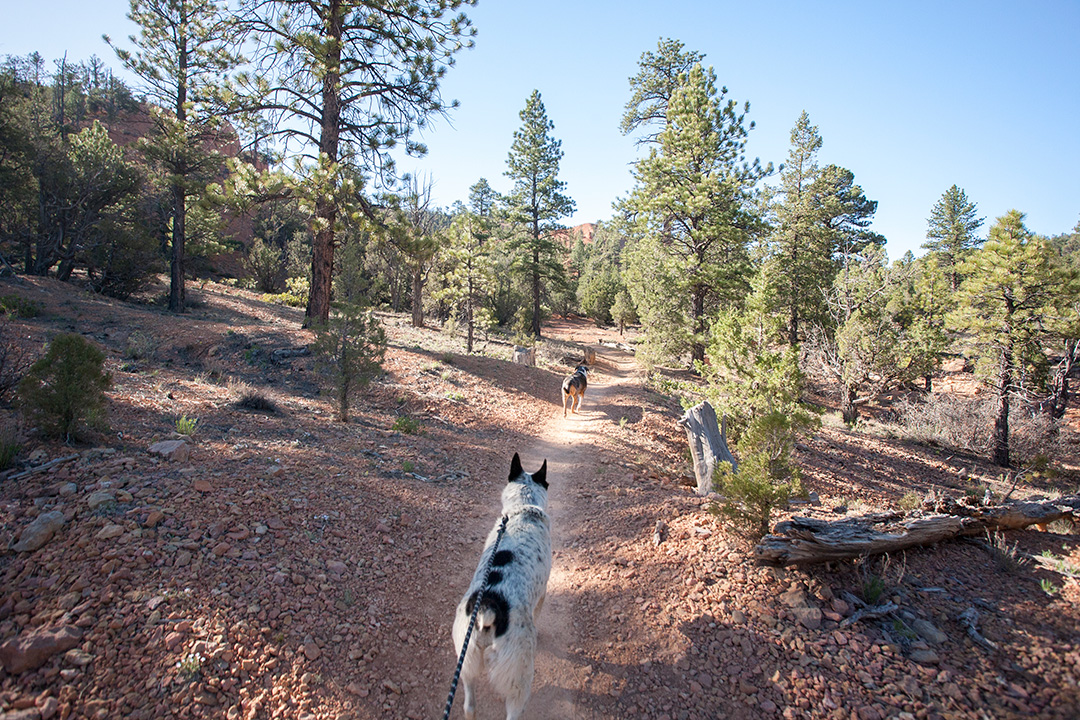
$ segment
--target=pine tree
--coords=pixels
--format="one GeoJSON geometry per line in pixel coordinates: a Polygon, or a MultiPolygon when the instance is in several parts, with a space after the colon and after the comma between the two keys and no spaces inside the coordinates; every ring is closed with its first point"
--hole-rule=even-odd
{"type": "Polygon", "coordinates": [[[1004,468],[1010,465],[1009,421],[1011,396],[1019,390],[1018,378],[1032,363],[1046,363],[1041,341],[1045,338],[1046,321],[1053,315],[1053,308],[1074,292],[1071,274],[1059,264],[1049,241],[1033,234],[1024,224],[1024,214],[1014,209],[996,220],[986,242],[961,264],[958,272],[964,277],[957,297],[958,307],[951,319],[954,327],[972,335],[979,349],[982,369],[997,398],[991,453],[993,461],[1004,468]]]}
{"type": "Polygon", "coordinates": [[[331,0],[327,2],[296,2],[292,0],[242,0],[238,22],[247,31],[256,62],[254,71],[239,76],[237,91],[241,106],[268,113],[281,121],[272,128],[273,136],[308,147],[305,164],[297,168],[310,187],[313,240],[311,288],[305,321],[323,324],[329,315],[336,239],[355,203],[370,221],[378,217],[372,204],[361,195],[364,178],[375,177],[385,184],[396,176],[391,151],[396,147],[412,155],[424,155],[426,148],[414,138],[415,131],[448,110],[441,97],[440,83],[459,50],[471,46],[475,31],[460,8],[475,5],[476,0],[417,0],[404,6],[394,0],[331,0]]]}
{"type": "MultiPolygon", "coordinates": [[[[460,310],[466,323],[466,352],[472,354],[479,310],[483,307],[483,300],[494,284],[494,269],[490,260],[491,216],[484,216],[469,210],[463,210],[455,216],[449,228],[442,231],[442,243],[439,251],[444,287],[436,294],[437,298],[460,310]]],[[[487,204],[482,202],[473,205],[483,209],[487,204]]]]}
{"type": "Polygon", "coordinates": [[[950,344],[946,331],[946,317],[952,305],[952,298],[948,285],[948,279],[942,271],[936,255],[930,254],[915,260],[909,251],[895,266],[894,273],[898,276],[893,297],[889,301],[890,311],[901,327],[900,363],[906,368],[908,377],[913,380],[921,377],[926,391],[932,391],[932,376],[941,364],[941,357],[950,344]]]}
{"type": "Polygon", "coordinates": [[[140,26],[140,35],[128,37],[135,51],[114,47],[119,59],[143,81],[149,97],[161,105],[152,113],[157,133],[143,144],[147,155],[167,172],[172,205],[171,252],[169,308],[172,312],[184,312],[186,302],[185,285],[188,233],[188,198],[199,194],[222,167],[223,159],[214,147],[224,140],[224,129],[215,100],[222,75],[234,68],[242,59],[230,50],[231,39],[224,8],[214,0],[131,0],[128,18],[140,26]]]}
{"type": "Polygon", "coordinates": [[[698,64],[683,78],[668,107],[666,128],[659,134],[658,145],[634,167],[636,186],[629,203],[647,226],[648,240],[631,253],[638,263],[647,263],[636,271],[635,300],[652,332],[655,327],[647,318],[658,310],[671,322],[684,312],[670,305],[689,303],[682,327],[665,327],[677,345],[689,348],[694,366],[704,361],[708,311],[713,307],[736,307],[746,294],[750,265],[746,243],[759,222],[751,203],[754,185],[772,169],[762,169],[757,160],[746,162],[745,147],[752,123],[747,124],[748,102],[740,111],[734,99],[725,102],[726,88],[717,93],[714,72],[698,64]],[[650,282],[668,261],[674,293],[655,294],[640,285],[650,282]]]}
{"type": "Polygon", "coordinates": [[[655,143],[667,120],[668,107],[672,96],[679,83],[680,76],[688,75],[694,65],[704,60],[704,54],[694,51],[684,51],[682,42],[671,39],[660,39],[656,52],[643,52],[639,60],[639,73],[629,79],[632,95],[625,108],[620,128],[624,136],[651,125],[658,128],[638,139],[636,144],[655,143]]]}
{"type": "Polygon", "coordinates": [[[537,338],[541,337],[541,300],[544,292],[565,282],[565,271],[562,259],[564,248],[553,238],[553,231],[559,228],[558,220],[572,213],[575,206],[572,199],[563,194],[566,183],[558,179],[559,162],[563,156],[560,141],[551,136],[555,124],[549,120],[539,92],[534,90],[519,115],[522,121],[520,129],[515,132],[508,158],[506,175],[515,183],[508,199],[510,219],[522,229],[513,243],[520,269],[529,284],[532,303],[531,334],[537,338]]]}
{"type": "Polygon", "coordinates": [[[932,208],[927,229],[927,241],[922,247],[938,255],[940,265],[949,275],[952,292],[957,292],[962,278],[958,270],[960,265],[970,252],[978,247],[981,241],[975,234],[982,225],[985,219],[977,217],[977,205],[969,200],[964,191],[954,184],[941,197],[932,208]]]}
{"type": "Polygon", "coordinates": [[[815,191],[821,173],[816,158],[823,141],[817,127],[810,124],[808,115],[804,110],[791,133],[791,148],[780,178],[781,203],[776,208],[777,226],[769,241],[769,283],[776,285],[779,305],[786,311],[788,344],[796,347],[800,341],[800,326],[805,321],[821,322],[825,316],[824,297],[818,288],[828,287],[834,272],[828,234],[819,218],[821,204],[815,191]]]}
{"type": "Polygon", "coordinates": [[[379,321],[370,310],[370,296],[371,282],[364,272],[364,249],[360,242],[348,242],[341,250],[335,280],[335,300],[327,323],[315,326],[315,339],[313,350],[317,364],[334,393],[337,405],[337,420],[348,423],[351,399],[380,372],[386,348],[386,335],[379,321]]]}

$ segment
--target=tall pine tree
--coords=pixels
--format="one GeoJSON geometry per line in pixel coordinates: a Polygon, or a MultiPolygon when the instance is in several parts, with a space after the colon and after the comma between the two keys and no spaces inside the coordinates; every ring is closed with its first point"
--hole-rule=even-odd
{"type": "Polygon", "coordinates": [[[824,296],[819,289],[829,285],[834,272],[827,232],[819,220],[821,204],[815,190],[821,173],[816,160],[823,141],[817,127],[810,124],[808,115],[804,110],[791,133],[791,148],[780,178],[781,201],[776,208],[776,227],[769,244],[769,259],[765,265],[770,284],[776,287],[778,301],[784,310],[788,342],[792,346],[799,345],[801,326],[805,321],[821,322],[825,315],[824,296]]]}
{"type": "Polygon", "coordinates": [[[238,22],[246,29],[256,62],[254,71],[242,75],[237,89],[243,106],[265,112],[274,119],[271,133],[285,142],[304,146],[307,163],[297,169],[311,185],[313,245],[311,287],[305,322],[326,323],[330,308],[335,246],[342,227],[345,203],[357,201],[370,220],[377,220],[377,213],[355,184],[373,176],[386,183],[396,176],[390,150],[398,147],[413,155],[423,155],[427,148],[415,139],[414,132],[448,109],[441,96],[440,83],[459,50],[471,46],[475,31],[460,8],[473,5],[477,0],[417,0],[406,5],[394,0],[331,0],[322,3],[293,0],[241,0],[238,22]]]}
{"type": "Polygon", "coordinates": [[[704,361],[708,312],[716,306],[735,307],[747,293],[750,265],[747,244],[750,233],[760,222],[750,203],[755,185],[772,168],[762,169],[757,160],[747,162],[745,147],[752,123],[747,123],[748,102],[741,110],[733,99],[725,101],[726,87],[717,93],[714,72],[697,63],[673,93],[667,113],[667,123],[648,156],[635,165],[636,186],[629,203],[648,227],[647,241],[633,253],[635,263],[648,265],[631,274],[636,279],[635,300],[648,316],[654,269],[667,268],[676,284],[674,296],[665,291],[656,308],[670,323],[685,312],[672,306],[689,304],[683,328],[665,328],[664,332],[683,333],[695,365],[704,361]]]}
{"type": "Polygon", "coordinates": [[[559,163],[562,157],[561,142],[553,137],[554,123],[549,120],[539,91],[534,90],[520,114],[522,125],[514,134],[507,162],[508,169],[505,174],[514,182],[509,198],[510,219],[524,230],[512,244],[518,255],[519,267],[529,286],[532,302],[531,333],[538,339],[541,335],[541,299],[545,292],[566,280],[562,258],[565,249],[554,239],[554,231],[560,227],[558,220],[572,213],[575,207],[574,201],[563,193],[566,183],[558,179],[559,163]]]}
{"type": "Polygon", "coordinates": [[[959,271],[964,278],[957,297],[958,307],[952,318],[955,327],[972,335],[979,349],[981,369],[994,391],[997,403],[991,448],[993,461],[1004,468],[1010,464],[1009,416],[1012,396],[1020,389],[1017,381],[1026,365],[1045,363],[1042,346],[1047,320],[1053,316],[1053,309],[1073,287],[1068,271],[1060,264],[1049,242],[1033,234],[1024,224],[1024,214],[1015,209],[996,220],[985,243],[960,266],[959,271]]]}
{"type": "Polygon", "coordinates": [[[149,97],[159,105],[152,113],[157,131],[144,145],[146,152],[167,174],[172,205],[169,309],[174,312],[185,311],[185,272],[188,238],[188,198],[199,194],[221,169],[224,160],[214,146],[223,143],[224,130],[216,100],[222,76],[235,67],[242,59],[230,49],[231,33],[224,6],[213,0],[131,0],[128,18],[141,27],[139,36],[129,36],[134,52],[113,46],[122,63],[140,78],[149,97]]]}

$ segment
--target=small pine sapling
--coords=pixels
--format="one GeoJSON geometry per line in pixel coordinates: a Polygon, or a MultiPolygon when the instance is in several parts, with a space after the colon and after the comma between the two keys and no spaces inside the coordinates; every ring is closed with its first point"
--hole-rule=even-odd
{"type": "Polygon", "coordinates": [[[71,441],[82,422],[95,427],[103,421],[106,402],[105,392],[111,385],[111,375],[103,369],[105,356],[101,350],[77,334],[64,334],[58,336],[50,343],[45,356],[35,362],[20,383],[18,393],[21,406],[30,418],[45,434],[71,441]]]}
{"type": "Polygon", "coordinates": [[[380,322],[366,305],[367,282],[363,272],[363,251],[356,243],[344,246],[341,255],[338,276],[335,283],[335,293],[339,300],[333,304],[328,322],[316,329],[316,338],[313,349],[318,365],[333,388],[337,403],[337,420],[347,423],[351,398],[371,381],[381,370],[381,363],[385,355],[387,339],[380,322]]]}
{"type": "Polygon", "coordinates": [[[711,512],[724,517],[754,537],[761,537],[768,533],[773,510],[786,506],[790,498],[803,494],[800,469],[790,462],[796,436],[807,428],[801,418],[794,419],[781,411],[774,411],[753,419],[735,447],[740,458],[738,471],[733,473],[730,463],[719,463],[714,475],[714,489],[725,498],[712,506],[711,512]]]}

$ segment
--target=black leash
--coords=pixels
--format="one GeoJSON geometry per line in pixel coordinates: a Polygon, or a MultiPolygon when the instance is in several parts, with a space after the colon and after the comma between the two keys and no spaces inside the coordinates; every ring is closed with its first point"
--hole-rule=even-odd
{"type": "Polygon", "coordinates": [[[478,594],[466,633],[453,678],[447,702],[444,709],[443,720],[448,720],[453,704],[460,675],[472,632],[481,602],[488,586],[491,564],[507,525],[508,517],[504,515],[500,524],[496,538],[484,569],[484,580],[478,594]]]}

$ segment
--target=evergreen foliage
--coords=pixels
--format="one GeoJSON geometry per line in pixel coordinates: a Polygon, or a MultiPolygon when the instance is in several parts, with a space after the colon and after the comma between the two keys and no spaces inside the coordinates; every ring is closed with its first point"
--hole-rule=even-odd
{"type": "Polygon", "coordinates": [[[960,266],[959,271],[964,278],[957,297],[958,308],[950,317],[953,328],[970,335],[976,344],[979,360],[978,369],[991,387],[997,400],[992,447],[992,460],[1006,468],[1010,463],[1009,417],[1012,397],[1045,383],[1047,361],[1041,342],[1047,338],[1048,323],[1062,305],[1073,300],[1077,294],[1076,273],[1063,265],[1047,240],[1033,234],[1024,224],[1024,214],[1015,209],[998,219],[990,230],[988,240],[960,266]]]}
{"type": "Polygon", "coordinates": [[[636,140],[637,144],[656,143],[659,133],[667,122],[668,106],[682,76],[688,75],[694,65],[704,60],[704,54],[694,51],[685,51],[683,43],[672,39],[660,39],[656,52],[644,51],[639,60],[639,72],[628,80],[633,93],[626,105],[620,127],[623,134],[627,135],[645,127],[654,126],[660,128],[636,140]]]}
{"type": "Polygon", "coordinates": [[[977,217],[977,205],[969,200],[965,192],[954,183],[941,197],[932,208],[927,227],[927,241],[922,247],[939,257],[939,263],[949,277],[951,290],[955,293],[959,288],[961,280],[960,265],[981,242],[976,234],[985,219],[977,217]]]}
{"type": "Polygon", "coordinates": [[[797,346],[803,334],[801,327],[807,323],[823,323],[828,315],[820,288],[828,287],[835,274],[829,235],[823,222],[819,180],[821,173],[816,158],[823,141],[817,127],[810,124],[808,115],[804,110],[791,133],[791,147],[786,164],[780,175],[780,203],[775,209],[776,219],[775,228],[769,239],[765,267],[767,281],[775,287],[777,310],[786,316],[787,341],[792,346],[797,346]]]}
{"type": "Polygon", "coordinates": [[[240,73],[232,92],[239,108],[267,113],[274,120],[267,130],[287,146],[301,145],[305,150],[293,173],[304,185],[312,218],[313,249],[307,322],[323,324],[329,317],[335,251],[343,217],[361,213],[370,219],[376,215],[373,203],[362,195],[365,178],[374,177],[378,185],[389,186],[396,175],[391,150],[397,147],[414,156],[424,155],[426,148],[413,134],[454,105],[443,102],[439,84],[460,50],[471,46],[475,32],[461,8],[475,4],[475,0],[417,0],[404,9],[390,0],[346,0],[330,3],[298,3],[287,0],[242,0],[238,19],[254,58],[252,70],[240,73]]]}
{"type": "Polygon", "coordinates": [[[772,170],[746,160],[745,147],[752,123],[747,124],[748,103],[740,110],[734,100],[726,100],[726,87],[717,93],[714,72],[697,64],[680,81],[668,106],[667,123],[647,157],[637,163],[634,170],[636,186],[627,204],[644,226],[644,238],[630,254],[631,270],[628,279],[634,299],[649,330],[647,336],[652,355],[674,357],[689,349],[692,364],[703,361],[709,311],[715,307],[738,307],[746,293],[751,264],[746,243],[760,222],[751,203],[756,183],[772,170]],[[652,336],[653,331],[664,333],[663,337],[652,336]]]}
{"type": "Polygon", "coordinates": [[[171,210],[171,237],[169,310],[184,313],[186,305],[186,280],[189,233],[188,222],[189,198],[204,195],[207,184],[220,173],[224,160],[218,148],[227,140],[226,125],[221,121],[219,95],[222,76],[239,64],[243,58],[231,50],[233,37],[225,6],[214,0],[131,0],[128,18],[140,27],[140,35],[128,37],[134,51],[113,46],[121,63],[140,78],[148,97],[158,104],[150,110],[156,133],[141,140],[145,155],[166,174],[171,210]]]}
{"type": "Polygon", "coordinates": [[[320,368],[332,389],[336,402],[337,420],[348,423],[350,405],[353,399],[380,371],[386,348],[386,335],[380,323],[368,306],[369,278],[365,277],[363,250],[359,243],[349,243],[339,254],[339,267],[335,285],[336,300],[327,323],[315,328],[316,336],[313,350],[320,368]]]}
{"type": "Polygon", "coordinates": [[[549,120],[539,92],[534,89],[520,115],[522,126],[516,131],[508,157],[506,174],[514,184],[508,199],[508,218],[519,229],[511,240],[510,247],[515,256],[515,269],[528,285],[532,302],[530,332],[535,339],[541,337],[542,297],[558,291],[567,281],[563,257],[566,249],[554,238],[554,232],[562,227],[557,222],[574,211],[574,201],[563,193],[566,183],[558,179],[559,163],[562,157],[561,142],[553,137],[554,123],[549,120]]]}
{"type": "Polygon", "coordinates": [[[72,440],[83,424],[97,426],[103,422],[106,401],[105,392],[111,385],[111,377],[103,368],[105,356],[101,350],[81,336],[73,334],[62,334],[52,340],[44,356],[33,364],[19,385],[18,394],[20,405],[33,423],[49,436],[72,440]]]}
{"type": "Polygon", "coordinates": [[[719,463],[714,475],[714,489],[725,498],[711,507],[713,513],[723,516],[756,539],[768,534],[773,510],[786,506],[790,499],[804,493],[800,469],[792,464],[791,457],[796,437],[804,430],[799,423],[781,411],[774,410],[754,419],[736,445],[739,462],[738,472],[733,472],[730,463],[719,463]]]}
{"type": "Polygon", "coordinates": [[[473,350],[479,310],[483,307],[484,299],[496,282],[490,257],[491,223],[489,216],[480,215],[470,210],[462,210],[453,220],[450,227],[443,233],[444,240],[440,248],[440,267],[445,286],[437,295],[438,299],[443,300],[463,315],[466,327],[466,352],[470,354],[473,350]]]}

